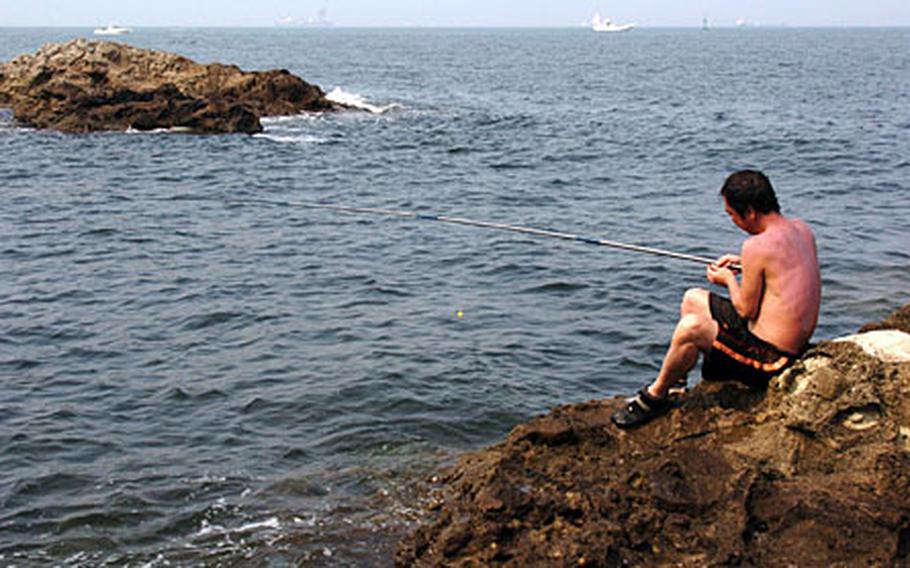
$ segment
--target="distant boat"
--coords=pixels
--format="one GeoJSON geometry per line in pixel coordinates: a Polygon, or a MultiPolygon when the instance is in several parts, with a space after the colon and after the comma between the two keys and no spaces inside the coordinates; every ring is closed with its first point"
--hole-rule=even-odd
{"type": "Polygon", "coordinates": [[[615,24],[608,18],[602,18],[599,13],[595,13],[591,22],[591,28],[597,32],[623,32],[628,31],[634,28],[635,24],[615,24]]]}
{"type": "Polygon", "coordinates": [[[276,21],[276,25],[281,26],[314,27],[329,27],[333,25],[327,16],[327,11],[323,8],[318,11],[317,16],[306,18],[300,18],[292,16],[286,16],[281,18],[276,21]]]}
{"type": "Polygon", "coordinates": [[[102,28],[96,28],[93,33],[96,35],[122,35],[130,33],[133,31],[131,28],[118,26],[112,24],[102,28]]]}

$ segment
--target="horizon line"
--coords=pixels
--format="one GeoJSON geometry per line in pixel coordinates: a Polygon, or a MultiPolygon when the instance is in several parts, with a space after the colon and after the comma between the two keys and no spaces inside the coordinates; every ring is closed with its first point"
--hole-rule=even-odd
{"type": "MultiPolygon", "coordinates": [[[[550,25],[495,24],[458,24],[450,25],[428,24],[404,24],[370,25],[351,24],[291,25],[274,23],[270,24],[159,24],[145,25],[126,23],[117,25],[127,25],[143,29],[272,29],[299,30],[360,29],[583,29],[590,30],[590,26],[582,23],[574,24],[550,25]]],[[[729,24],[719,24],[709,25],[707,29],[730,29],[807,28],[841,29],[846,28],[878,28],[889,29],[910,27],[910,23],[892,24],[826,24],[750,23],[745,25],[729,24]]],[[[89,29],[98,28],[98,24],[72,24],[50,25],[20,24],[0,24],[0,29],[18,28],[31,29],[89,29]]],[[[657,25],[635,24],[635,29],[704,29],[703,24],[673,24],[657,25]]]]}

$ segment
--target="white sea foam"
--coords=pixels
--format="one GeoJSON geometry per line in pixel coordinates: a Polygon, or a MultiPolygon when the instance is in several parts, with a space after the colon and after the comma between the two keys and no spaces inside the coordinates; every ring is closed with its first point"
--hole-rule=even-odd
{"type": "Polygon", "coordinates": [[[208,536],[214,534],[221,534],[227,531],[224,526],[209,523],[207,520],[203,520],[199,530],[196,536],[203,537],[208,536]]]}
{"type": "Polygon", "coordinates": [[[287,123],[291,122],[295,123],[305,121],[313,121],[324,114],[320,112],[304,112],[290,115],[269,116],[263,117],[259,120],[264,127],[268,127],[273,125],[287,123]]]}
{"type": "Polygon", "coordinates": [[[312,528],[317,526],[317,518],[315,514],[311,514],[309,518],[305,519],[296,516],[293,520],[296,525],[303,526],[308,528],[312,528]]]}
{"type": "Polygon", "coordinates": [[[159,566],[170,566],[171,564],[165,557],[163,554],[159,554],[156,558],[150,561],[140,565],[141,568],[153,568],[159,566]]]}
{"type": "Polygon", "coordinates": [[[144,130],[136,129],[130,126],[123,132],[127,134],[139,134],[143,135],[154,134],[185,134],[194,132],[191,128],[182,126],[167,127],[144,130]]]}
{"type": "Polygon", "coordinates": [[[208,537],[214,535],[222,535],[254,532],[269,529],[280,529],[282,526],[280,520],[276,517],[272,517],[262,521],[252,522],[236,527],[228,527],[221,525],[211,523],[207,520],[203,520],[199,529],[195,536],[199,537],[208,537]]]}
{"type": "Polygon", "coordinates": [[[325,138],[309,135],[299,134],[278,134],[265,132],[253,135],[256,138],[260,138],[282,143],[311,144],[321,144],[327,141],[325,138]]]}
{"type": "Polygon", "coordinates": [[[338,104],[367,111],[376,114],[382,114],[392,110],[405,108],[397,103],[392,103],[385,105],[375,105],[369,102],[361,95],[347,92],[338,86],[326,95],[327,99],[338,104]]]}
{"type": "Polygon", "coordinates": [[[247,524],[235,529],[235,532],[249,532],[264,529],[276,529],[281,528],[281,523],[277,517],[273,517],[260,522],[255,522],[247,524]]]}

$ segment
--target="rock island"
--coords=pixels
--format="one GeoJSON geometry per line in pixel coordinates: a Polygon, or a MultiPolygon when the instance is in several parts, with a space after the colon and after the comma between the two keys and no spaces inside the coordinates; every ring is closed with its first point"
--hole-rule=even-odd
{"type": "Polygon", "coordinates": [[[294,114],[303,111],[331,111],[340,108],[328,100],[321,89],[284,70],[246,72],[233,65],[197,63],[179,55],[138,48],[114,42],[78,39],[62,44],[46,44],[33,55],[23,55],[0,65],[0,107],[10,108],[16,121],[28,126],[74,133],[82,132],[169,129],[199,133],[256,133],[262,130],[260,117],[294,114]]]}

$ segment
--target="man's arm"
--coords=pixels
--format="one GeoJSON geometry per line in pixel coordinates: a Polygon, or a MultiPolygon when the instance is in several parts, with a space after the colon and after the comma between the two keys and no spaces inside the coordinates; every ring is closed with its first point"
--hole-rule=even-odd
{"type": "Polygon", "coordinates": [[[737,259],[732,255],[726,255],[707,268],[707,279],[713,283],[726,286],[729,291],[731,302],[739,315],[745,319],[752,320],[757,318],[760,306],[764,282],[764,271],[763,260],[760,253],[748,239],[743,245],[741,256],[737,259]],[[737,260],[742,270],[741,282],[737,280],[735,273],[728,266],[733,263],[737,260]]]}

